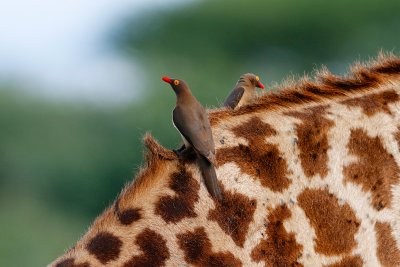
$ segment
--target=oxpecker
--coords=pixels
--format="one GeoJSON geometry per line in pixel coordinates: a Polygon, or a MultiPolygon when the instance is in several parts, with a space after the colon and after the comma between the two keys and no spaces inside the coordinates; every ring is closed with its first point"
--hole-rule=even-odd
{"type": "Polygon", "coordinates": [[[263,84],[260,81],[259,77],[252,73],[248,73],[242,75],[234,88],[225,100],[224,105],[225,107],[229,107],[233,109],[237,108],[244,105],[250,104],[256,97],[256,87],[263,89],[265,88],[263,84]]]}
{"type": "Polygon", "coordinates": [[[201,171],[205,184],[209,193],[216,199],[221,200],[222,198],[221,190],[218,183],[215,168],[215,147],[210,124],[207,114],[204,108],[192,94],[187,84],[182,80],[176,79],[172,79],[168,77],[163,77],[162,80],[170,84],[176,95],[177,100],[173,113],[172,120],[175,127],[181,135],[185,146],[178,150],[173,150],[180,156],[189,149],[193,149],[196,153],[197,162],[201,171]]]}

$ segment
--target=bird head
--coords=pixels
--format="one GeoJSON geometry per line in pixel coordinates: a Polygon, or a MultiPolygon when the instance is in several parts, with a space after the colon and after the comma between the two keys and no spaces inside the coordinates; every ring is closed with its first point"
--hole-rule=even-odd
{"type": "Polygon", "coordinates": [[[162,77],[162,79],[163,81],[170,84],[173,90],[177,93],[179,93],[188,89],[186,83],[182,80],[177,79],[173,79],[167,76],[162,77]]]}
{"type": "Polygon", "coordinates": [[[238,82],[240,82],[242,81],[246,83],[250,83],[252,85],[261,89],[264,89],[265,87],[261,82],[259,76],[256,75],[252,73],[248,73],[241,76],[238,82]]]}

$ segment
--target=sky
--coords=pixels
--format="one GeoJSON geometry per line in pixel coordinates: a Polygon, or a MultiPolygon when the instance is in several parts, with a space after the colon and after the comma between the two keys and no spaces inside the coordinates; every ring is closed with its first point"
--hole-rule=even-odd
{"type": "Polygon", "coordinates": [[[182,0],[58,0],[1,0],[0,17],[0,82],[9,82],[19,85],[32,94],[55,99],[73,100],[80,99],[101,102],[120,102],[134,99],[140,91],[139,77],[143,74],[139,66],[125,59],[107,47],[107,38],[120,22],[129,15],[133,16],[138,15],[151,9],[159,9],[172,8],[182,3],[182,0]]]}

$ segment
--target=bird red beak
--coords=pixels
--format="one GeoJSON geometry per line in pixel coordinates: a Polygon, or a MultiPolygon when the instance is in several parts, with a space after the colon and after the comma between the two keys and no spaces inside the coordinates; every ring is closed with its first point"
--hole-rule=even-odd
{"type": "Polygon", "coordinates": [[[258,87],[262,89],[265,89],[265,86],[259,81],[258,80],[257,87],[258,87]]]}
{"type": "Polygon", "coordinates": [[[165,76],[161,78],[163,79],[162,80],[167,83],[171,84],[172,82],[172,81],[169,77],[165,76]]]}

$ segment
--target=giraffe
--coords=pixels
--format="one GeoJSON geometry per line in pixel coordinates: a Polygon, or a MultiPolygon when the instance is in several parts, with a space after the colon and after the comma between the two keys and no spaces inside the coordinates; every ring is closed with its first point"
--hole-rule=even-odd
{"type": "Polygon", "coordinates": [[[78,242],[63,255],[48,265],[54,267],[127,266],[320,266],[329,267],[352,266],[400,266],[400,58],[393,55],[382,55],[365,65],[357,64],[352,67],[349,75],[342,77],[331,74],[326,68],[318,72],[313,80],[305,77],[296,82],[292,81],[283,84],[275,91],[263,93],[253,104],[230,110],[223,108],[208,111],[216,144],[217,173],[223,194],[223,201],[213,200],[200,180],[201,176],[193,158],[178,159],[172,151],[163,147],[150,135],[145,136],[144,143],[147,148],[146,163],[133,181],[124,188],[113,204],[102,213],[78,242]]]}

